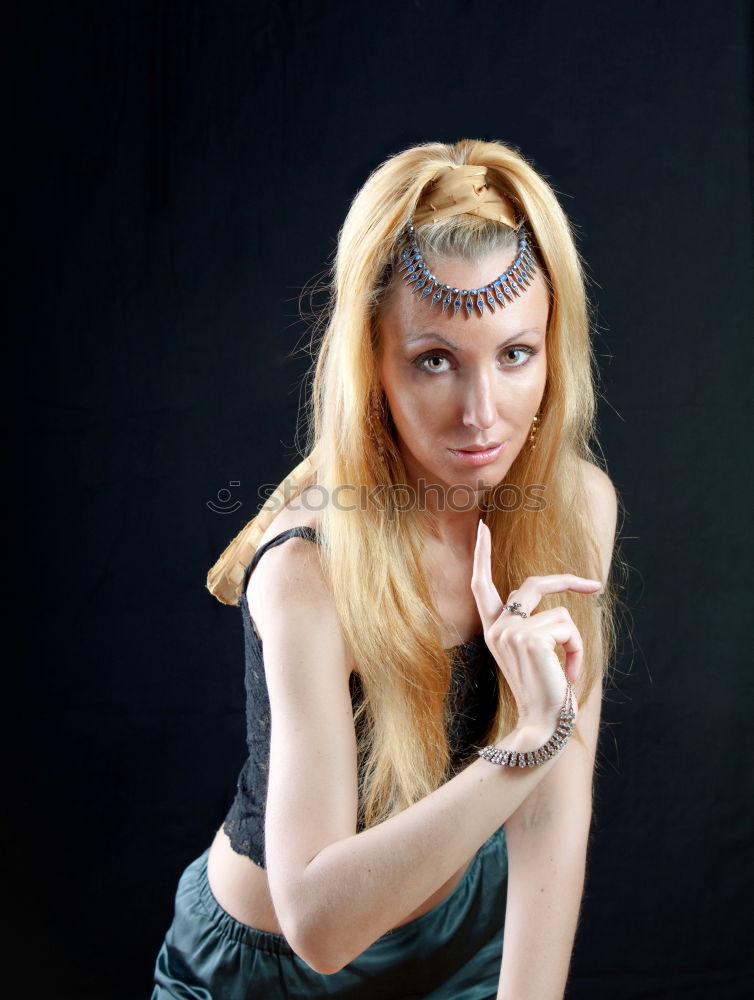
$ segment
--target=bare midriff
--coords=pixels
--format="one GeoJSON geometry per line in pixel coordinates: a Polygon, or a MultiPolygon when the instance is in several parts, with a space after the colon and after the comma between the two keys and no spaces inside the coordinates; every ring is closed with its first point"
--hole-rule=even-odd
{"type": "MultiPolygon", "coordinates": [[[[234,852],[227,835],[220,829],[215,836],[208,859],[208,880],[213,895],[218,903],[229,915],[242,924],[264,931],[282,935],[283,931],[278,923],[270,893],[266,869],[258,866],[249,858],[234,852]]],[[[469,861],[416,909],[393,926],[398,927],[422,916],[445,899],[460,882],[468,867],[469,861]]]]}

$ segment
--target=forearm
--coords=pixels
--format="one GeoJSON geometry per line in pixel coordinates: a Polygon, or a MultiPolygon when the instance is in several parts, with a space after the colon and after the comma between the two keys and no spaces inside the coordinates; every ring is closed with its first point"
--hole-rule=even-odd
{"type": "Polygon", "coordinates": [[[562,825],[549,820],[540,825],[515,822],[506,827],[509,870],[504,940],[498,1000],[563,1000],[584,886],[588,821],[585,817],[580,824],[572,818],[562,825]]]}
{"type": "MultiPolygon", "coordinates": [[[[479,759],[427,797],[375,827],[328,845],[313,858],[302,874],[294,890],[297,911],[295,947],[306,961],[313,959],[320,971],[335,972],[361,953],[379,937],[407,917],[456,873],[532,792],[558,760],[554,759],[533,768],[508,768],[479,759]]],[[[498,745],[510,749],[531,749],[546,742],[552,730],[520,729],[512,733],[498,745]]]]}

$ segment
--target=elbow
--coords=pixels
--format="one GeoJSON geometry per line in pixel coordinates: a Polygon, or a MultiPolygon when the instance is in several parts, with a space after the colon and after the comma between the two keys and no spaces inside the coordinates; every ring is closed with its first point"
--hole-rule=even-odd
{"type": "Polygon", "coordinates": [[[298,942],[295,946],[291,944],[292,949],[298,957],[302,959],[313,971],[325,976],[333,975],[343,969],[347,962],[341,962],[327,949],[322,947],[322,942],[298,942]]]}
{"type": "Polygon", "coordinates": [[[343,969],[350,959],[330,936],[321,930],[306,931],[291,929],[290,933],[286,932],[285,937],[294,953],[314,971],[325,976],[333,975],[343,969]]]}
{"type": "Polygon", "coordinates": [[[278,913],[278,919],[284,936],[294,953],[314,971],[323,975],[332,975],[342,970],[355,956],[347,952],[343,935],[332,917],[332,913],[324,914],[317,906],[306,905],[299,901],[299,905],[293,907],[285,913],[278,913]]]}

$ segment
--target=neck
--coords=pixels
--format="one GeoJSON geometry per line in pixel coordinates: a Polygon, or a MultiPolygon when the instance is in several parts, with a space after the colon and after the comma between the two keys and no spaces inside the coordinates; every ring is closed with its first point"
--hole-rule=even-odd
{"type": "Polygon", "coordinates": [[[418,492],[419,502],[427,520],[430,532],[441,544],[449,546],[458,556],[472,558],[475,550],[479,518],[484,517],[479,505],[483,501],[485,493],[455,488],[444,488],[439,484],[433,484],[430,488],[418,492]]]}

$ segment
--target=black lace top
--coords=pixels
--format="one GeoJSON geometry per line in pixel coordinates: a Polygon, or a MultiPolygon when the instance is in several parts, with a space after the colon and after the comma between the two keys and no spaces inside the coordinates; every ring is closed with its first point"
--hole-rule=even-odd
{"type": "MultiPolygon", "coordinates": [[[[258,866],[266,867],[264,848],[264,828],[267,791],[270,741],[270,706],[266,683],[261,640],[252,625],[246,594],[248,579],[264,551],[294,536],[318,541],[317,531],[307,526],[297,526],[279,534],[258,549],[244,576],[240,604],[243,619],[245,654],[246,720],[248,755],[238,779],[236,795],[225,819],[224,828],[236,853],[250,857],[258,866]]],[[[449,696],[451,709],[449,738],[453,770],[460,768],[474,746],[481,746],[496,710],[498,701],[497,667],[481,635],[454,648],[460,655],[453,671],[449,696]]],[[[351,673],[350,684],[352,703],[355,709],[361,697],[360,677],[351,673]]]]}

